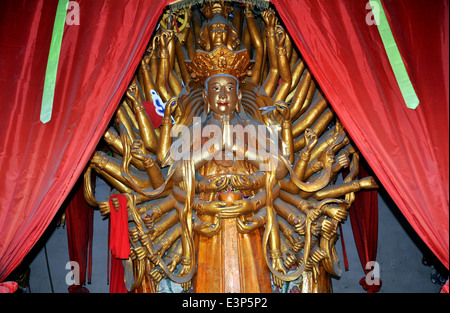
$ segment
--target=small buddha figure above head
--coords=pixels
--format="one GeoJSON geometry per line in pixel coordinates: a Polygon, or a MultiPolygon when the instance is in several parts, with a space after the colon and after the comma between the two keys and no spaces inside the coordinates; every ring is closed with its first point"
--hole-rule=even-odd
{"type": "Polygon", "coordinates": [[[201,47],[206,51],[210,51],[216,48],[221,44],[226,45],[229,49],[234,50],[240,45],[240,41],[237,36],[237,32],[234,28],[232,24],[222,15],[216,13],[211,20],[206,23],[201,30],[198,42],[201,47]]]}
{"type": "Polygon", "coordinates": [[[213,2],[206,2],[202,7],[200,10],[205,17],[209,20],[213,18],[216,14],[219,14],[225,17],[228,17],[233,10],[229,1],[215,1],[213,2]]]}

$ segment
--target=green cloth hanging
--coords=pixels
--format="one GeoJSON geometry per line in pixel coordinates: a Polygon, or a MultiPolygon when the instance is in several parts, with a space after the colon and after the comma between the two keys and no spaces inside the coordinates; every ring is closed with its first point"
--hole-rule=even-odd
{"type": "Polygon", "coordinates": [[[53,30],[45,76],[44,87],[41,107],[40,118],[41,122],[44,124],[50,121],[52,114],[54,96],[56,79],[58,66],[62,40],[66,18],[67,7],[69,0],[60,0],[57,8],[53,30]]]}
{"type": "Polygon", "coordinates": [[[407,107],[411,109],[416,109],[419,104],[419,100],[413,87],[407,72],[397,45],[394,38],[382,5],[380,0],[373,0],[369,1],[372,8],[373,15],[375,20],[382,40],[389,60],[398,84],[407,107]],[[375,7],[374,3],[376,3],[378,8],[375,7]]]}

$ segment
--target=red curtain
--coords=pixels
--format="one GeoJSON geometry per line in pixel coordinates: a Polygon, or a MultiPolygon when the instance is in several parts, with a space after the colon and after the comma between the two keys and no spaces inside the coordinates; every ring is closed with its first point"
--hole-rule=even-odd
{"type": "Polygon", "coordinates": [[[369,12],[366,0],[333,1],[321,0],[305,0],[299,1],[273,0],[283,21],[322,89],[354,141],[376,175],[413,228],[445,266],[449,266],[449,86],[449,46],[448,1],[431,1],[409,0],[381,1],[407,70],[420,101],[418,108],[413,110],[407,108],[390,65],[376,25],[368,25],[365,18],[369,12]]]}
{"type": "Polygon", "coordinates": [[[127,1],[92,1],[78,0],[80,25],[65,25],[57,77],[52,119],[45,125],[40,122],[40,111],[44,79],[55,14],[58,0],[14,1],[1,1],[0,8],[0,97],[1,109],[0,172],[4,174],[0,189],[0,282],[4,279],[23,259],[40,237],[71,190],[94,150],[129,83],[149,40],[157,20],[168,1],[131,0],[127,1]]]}
{"type": "Polygon", "coordinates": [[[69,257],[70,261],[74,261],[78,263],[79,267],[79,284],[75,284],[69,287],[69,292],[74,293],[78,293],[89,292],[85,286],[87,277],[87,283],[91,283],[92,263],[92,250],[93,228],[93,210],[87,203],[84,196],[83,187],[83,179],[79,179],[75,185],[72,191],[66,200],[66,206],[65,210],[69,257]]]}
{"type": "MultiPolygon", "coordinates": [[[[77,180],[109,121],[131,78],[162,9],[169,1],[92,1],[78,0],[80,11],[80,25],[66,25],[58,71],[52,121],[43,125],[39,119],[45,71],[57,0],[1,1],[0,8],[0,95],[1,111],[0,171],[5,176],[0,188],[0,282],[17,266],[40,237],[77,180]]],[[[407,69],[421,103],[415,111],[406,108],[386,55],[376,25],[366,25],[367,1],[273,0],[294,40],[330,102],[377,176],[412,226],[448,269],[449,262],[448,139],[448,95],[448,1],[429,1],[409,0],[383,1],[384,8],[407,69]]]]}
{"type": "MultiPolygon", "coordinates": [[[[369,191],[362,191],[356,194],[354,203],[349,211],[350,220],[352,228],[356,246],[362,267],[366,275],[371,274],[370,273],[372,269],[367,262],[376,261],[377,257],[378,237],[378,190],[371,190],[369,191]]],[[[378,292],[381,287],[381,280],[377,277],[369,277],[369,281],[367,280],[365,275],[360,281],[360,283],[365,290],[370,293],[378,292]],[[378,278],[378,282],[374,280],[378,278]]],[[[372,175],[367,172],[365,161],[361,159],[360,169],[358,175],[359,179],[372,175]]]]}

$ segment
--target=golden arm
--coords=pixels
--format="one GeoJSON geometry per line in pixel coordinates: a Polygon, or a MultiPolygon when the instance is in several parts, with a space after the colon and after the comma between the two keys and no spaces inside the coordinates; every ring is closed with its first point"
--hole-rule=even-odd
{"type": "Polygon", "coordinates": [[[274,103],[281,101],[285,101],[287,96],[290,91],[292,80],[292,75],[289,64],[289,61],[285,44],[287,35],[281,25],[277,25],[276,29],[277,43],[278,47],[276,52],[277,56],[277,61],[278,71],[281,77],[281,81],[278,87],[274,96],[274,103]]]}
{"type": "Polygon", "coordinates": [[[267,29],[266,38],[267,46],[267,50],[270,66],[268,75],[262,87],[265,93],[270,97],[272,97],[276,89],[278,81],[279,75],[278,70],[276,50],[276,32],[275,34],[276,19],[275,14],[271,9],[264,11],[261,15],[266,24],[267,29]]]}
{"type": "Polygon", "coordinates": [[[260,81],[262,64],[263,64],[264,51],[263,42],[260,33],[258,29],[252,12],[248,4],[245,9],[245,17],[247,22],[247,26],[251,41],[255,50],[254,58],[255,64],[252,69],[252,75],[249,80],[259,85],[260,81]]]}
{"type": "Polygon", "coordinates": [[[170,74],[173,69],[170,65],[170,52],[168,48],[170,42],[173,41],[173,31],[166,30],[161,33],[160,38],[160,60],[158,64],[158,69],[155,81],[156,86],[158,89],[159,94],[164,102],[167,102],[173,95],[169,87],[169,80],[170,74]]]}
{"type": "Polygon", "coordinates": [[[138,123],[140,132],[140,136],[143,142],[146,149],[152,153],[156,153],[158,145],[158,139],[156,135],[155,130],[151,121],[143,105],[136,97],[138,91],[136,85],[131,85],[128,89],[127,96],[130,101],[138,123]]]}

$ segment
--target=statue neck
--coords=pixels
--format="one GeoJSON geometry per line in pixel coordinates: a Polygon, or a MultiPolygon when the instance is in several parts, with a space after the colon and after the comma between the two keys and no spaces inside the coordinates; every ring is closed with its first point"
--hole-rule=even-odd
{"type": "Polygon", "coordinates": [[[235,114],[234,112],[233,112],[229,114],[220,114],[213,112],[213,118],[218,121],[221,122],[225,122],[230,121],[234,118],[235,114]]]}

